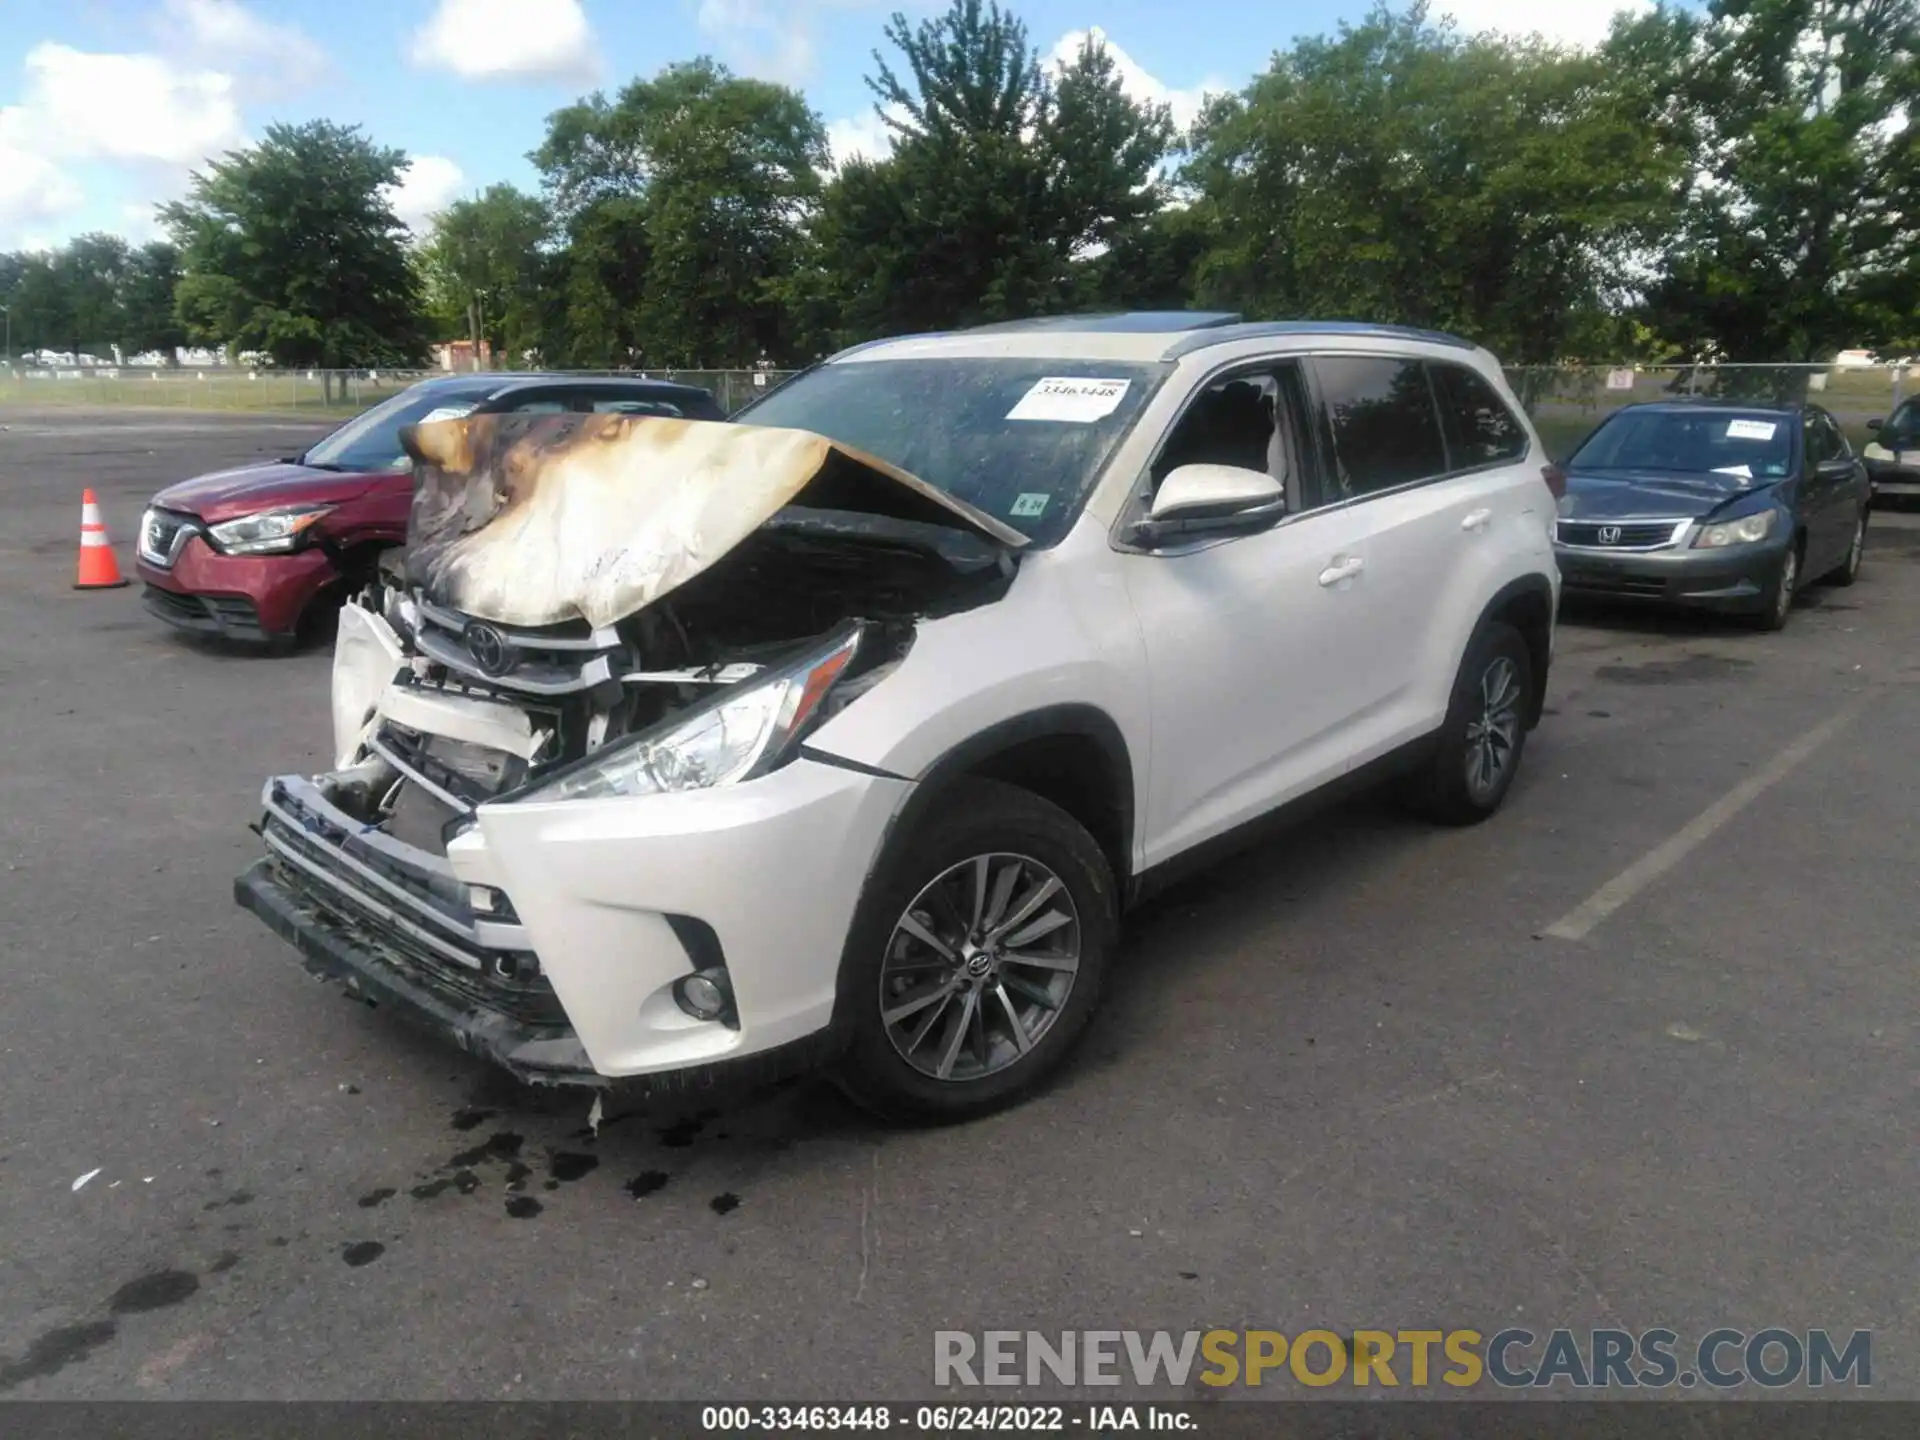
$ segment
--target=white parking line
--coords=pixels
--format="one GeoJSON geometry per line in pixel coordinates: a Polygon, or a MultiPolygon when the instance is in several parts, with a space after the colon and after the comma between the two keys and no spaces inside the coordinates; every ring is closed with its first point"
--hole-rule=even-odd
{"type": "Polygon", "coordinates": [[[1852,722],[1872,698],[1863,694],[1823,723],[1810,730],[1668,838],[1610,880],[1569,913],[1541,932],[1545,936],[1572,941],[1581,940],[1605,919],[1670,870],[1766,790],[1778,783],[1852,722]]]}

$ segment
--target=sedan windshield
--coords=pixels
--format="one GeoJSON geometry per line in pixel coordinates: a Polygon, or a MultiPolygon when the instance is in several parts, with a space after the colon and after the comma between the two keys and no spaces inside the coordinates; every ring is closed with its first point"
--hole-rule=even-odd
{"type": "Polygon", "coordinates": [[[1021,358],[947,358],[842,362],[805,373],[733,417],[739,423],[802,429],[874,455],[1018,529],[1040,545],[1056,542],[1073,523],[1101,467],[1169,369],[1164,365],[1021,358]]]}
{"type": "Polygon", "coordinates": [[[1614,415],[1572,456],[1567,468],[1591,470],[1653,470],[1690,473],[1716,473],[1752,479],[1777,479],[1788,475],[1791,461],[1790,429],[1786,418],[1778,414],[1732,412],[1704,409],[1696,411],[1629,411],[1614,415]]]}
{"type": "Polygon", "coordinates": [[[463,385],[432,382],[410,388],[364,412],[318,443],[303,458],[303,463],[315,468],[364,472],[380,472],[406,469],[410,463],[400,444],[397,432],[405,426],[431,419],[459,418],[471,412],[499,385],[494,379],[463,385]]]}

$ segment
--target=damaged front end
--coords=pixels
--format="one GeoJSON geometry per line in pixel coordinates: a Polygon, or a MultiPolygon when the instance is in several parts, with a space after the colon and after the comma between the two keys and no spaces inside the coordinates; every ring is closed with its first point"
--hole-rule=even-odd
{"type": "MultiPolygon", "coordinates": [[[[310,968],[376,1004],[394,1004],[530,1080],[584,1083],[753,1049],[740,1033],[755,998],[731,993],[697,1036],[649,992],[634,997],[658,1032],[643,1046],[582,1018],[605,999],[586,974],[555,975],[559,940],[601,923],[568,915],[485,849],[483,817],[565,800],[684,796],[765,777],[795,759],[808,733],[882,682],[910,649],[919,622],[995,600],[1012,580],[1020,535],[883,463],[804,432],[653,417],[483,417],[420,426],[404,435],[416,469],[407,555],[342,611],[333,678],[334,770],[267,782],[261,828],[269,854],[236,882],[236,896],[300,949],[310,968]]],[[[659,901],[636,907],[632,928],[674,995],[687,975],[727,975],[717,916],[659,901]]],[[[767,1030],[777,1040],[796,1040],[782,1017],[767,1030]]],[[[531,853],[520,872],[545,871],[531,853]]]]}

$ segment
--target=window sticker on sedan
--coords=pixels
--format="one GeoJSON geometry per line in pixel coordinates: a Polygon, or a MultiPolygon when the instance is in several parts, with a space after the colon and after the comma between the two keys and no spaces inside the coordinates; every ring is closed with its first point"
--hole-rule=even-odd
{"type": "Polygon", "coordinates": [[[1745,464],[1716,467],[1713,473],[1727,474],[1738,478],[1743,481],[1750,481],[1752,477],[1751,467],[1745,464]]]}
{"type": "Polygon", "coordinates": [[[454,404],[435,408],[428,413],[417,423],[424,424],[442,420],[464,418],[476,408],[473,404],[454,404]]]}
{"type": "Polygon", "coordinates": [[[1130,381],[1124,380],[1065,377],[1044,377],[1033,385],[1006,416],[1009,421],[1060,421],[1083,424],[1093,423],[1113,413],[1127,393],[1130,381]]]}
{"type": "Polygon", "coordinates": [[[1016,499],[1008,513],[1014,517],[1037,517],[1043,514],[1051,497],[1046,493],[1022,492],[1016,499]]]}
{"type": "Polygon", "coordinates": [[[1770,441],[1777,431],[1777,423],[1745,419],[1735,419],[1728,422],[1726,433],[1727,439],[1745,439],[1761,441],[1770,441]]]}

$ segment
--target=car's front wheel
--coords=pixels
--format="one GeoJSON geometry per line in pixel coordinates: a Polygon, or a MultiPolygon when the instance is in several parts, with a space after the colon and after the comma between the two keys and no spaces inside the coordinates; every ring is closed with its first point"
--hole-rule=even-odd
{"type": "Polygon", "coordinates": [[[1773,582],[1766,594],[1763,607],[1754,617],[1754,623],[1760,630],[1777,631],[1784,629],[1790,618],[1800,582],[1800,549],[1797,543],[1785,551],[1773,582]]]}
{"type": "Polygon", "coordinates": [[[972,780],[947,792],[917,826],[864,900],[842,960],[839,1003],[849,1034],[837,1079],[851,1099],[890,1120],[947,1123],[988,1113],[1026,1096],[1062,1063],[1095,1009],[1117,935],[1118,909],[1114,878],[1100,847],[1072,815],[1026,790],[997,782],[972,780]]]}

